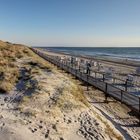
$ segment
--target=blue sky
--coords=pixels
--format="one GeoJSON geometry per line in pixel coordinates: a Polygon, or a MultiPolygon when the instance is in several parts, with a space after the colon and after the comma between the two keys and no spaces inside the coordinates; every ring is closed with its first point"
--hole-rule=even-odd
{"type": "Polygon", "coordinates": [[[23,43],[28,45],[43,46],[94,46],[140,46],[140,0],[0,0],[0,39],[18,43],[23,43]]]}

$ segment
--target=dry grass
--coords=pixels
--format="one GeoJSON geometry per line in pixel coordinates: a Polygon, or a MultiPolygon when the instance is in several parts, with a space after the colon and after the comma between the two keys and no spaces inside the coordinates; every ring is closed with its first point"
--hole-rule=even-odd
{"type": "Polygon", "coordinates": [[[16,44],[12,44],[8,42],[4,42],[0,41],[0,93],[8,93],[14,86],[18,80],[19,76],[19,71],[20,67],[18,67],[18,65],[17,60],[26,57],[33,57],[34,53],[27,47],[22,45],[16,44]]]}
{"type": "Polygon", "coordinates": [[[82,106],[82,108],[84,107],[88,107],[89,105],[86,99],[85,98],[84,93],[83,95],[83,90],[76,84],[74,84],[74,81],[69,82],[72,83],[69,86],[64,88],[62,95],[58,101],[58,106],[63,110],[72,111],[74,109],[80,109],[82,106]]]}
{"type": "Polygon", "coordinates": [[[30,58],[31,62],[25,65],[28,67],[32,68],[31,74],[38,74],[40,73],[40,69],[46,69],[51,71],[50,65],[44,60],[34,53],[27,47],[23,45],[18,44],[14,44],[7,42],[0,41],[0,93],[8,93],[15,85],[18,80],[19,76],[20,66],[18,68],[18,60],[21,59],[19,60],[26,58],[30,58]]]}

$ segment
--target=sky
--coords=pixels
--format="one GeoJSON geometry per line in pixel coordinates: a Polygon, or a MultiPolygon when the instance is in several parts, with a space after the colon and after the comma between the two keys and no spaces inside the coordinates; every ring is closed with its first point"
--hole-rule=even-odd
{"type": "Polygon", "coordinates": [[[130,46],[140,46],[140,0],[0,0],[0,40],[8,41],[16,43],[20,43],[25,44],[31,46],[49,46],[88,47],[114,47],[123,46],[121,47],[130,46]]]}

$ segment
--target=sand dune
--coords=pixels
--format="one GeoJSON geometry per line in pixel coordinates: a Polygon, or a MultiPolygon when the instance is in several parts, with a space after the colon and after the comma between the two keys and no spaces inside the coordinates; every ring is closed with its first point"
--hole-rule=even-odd
{"type": "MultiPolygon", "coordinates": [[[[53,140],[91,140],[95,139],[100,140],[122,140],[127,138],[102,112],[101,108],[98,109],[97,106],[89,102],[89,99],[93,100],[93,97],[89,96],[85,90],[84,91],[85,86],[79,81],[75,79],[71,76],[53,66],[32,52],[27,48],[24,54],[21,58],[17,58],[14,62],[15,66],[18,66],[18,72],[19,74],[18,79],[13,85],[12,89],[6,93],[0,94],[0,140],[46,140],[44,139],[53,140]]],[[[93,92],[100,93],[97,89],[92,89],[93,92]]],[[[133,138],[134,134],[132,134],[132,138],[129,133],[129,139],[133,138]]],[[[135,137],[138,139],[138,136],[135,137]]]]}

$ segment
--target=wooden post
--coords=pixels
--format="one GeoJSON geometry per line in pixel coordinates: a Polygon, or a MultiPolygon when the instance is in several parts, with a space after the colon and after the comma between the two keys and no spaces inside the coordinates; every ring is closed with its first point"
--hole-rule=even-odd
{"type": "Polygon", "coordinates": [[[125,86],[125,91],[127,91],[127,81],[126,79],[125,86]]]}
{"type": "Polygon", "coordinates": [[[91,74],[91,70],[89,68],[89,77],[91,74]]]}
{"type": "Polygon", "coordinates": [[[80,77],[79,78],[82,82],[82,77],[81,79],[82,75],[82,72],[80,72],[80,77]]]}
{"type": "Polygon", "coordinates": [[[113,84],[115,84],[115,78],[113,78],[113,84]]]}
{"type": "Polygon", "coordinates": [[[123,91],[121,89],[121,104],[123,101],[123,91]]]}
{"type": "Polygon", "coordinates": [[[89,75],[87,73],[87,92],[89,89],[89,85],[88,81],[89,77],[88,78],[89,75]]]}
{"type": "Polygon", "coordinates": [[[80,71],[80,64],[79,66],[79,73],[80,71]]]}
{"type": "Polygon", "coordinates": [[[69,65],[69,74],[71,70],[70,69],[71,65],[70,67],[70,62],[69,65]]]}
{"type": "Polygon", "coordinates": [[[72,73],[72,65],[70,68],[70,73],[72,73]]]}
{"type": "Polygon", "coordinates": [[[97,74],[96,76],[97,73],[95,71],[95,80],[96,78],[97,74]]]}
{"type": "Polygon", "coordinates": [[[75,71],[76,80],[78,78],[77,73],[78,70],[76,69],[75,68],[76,72],[75,71]]]}
{"type": "Polygon", "coordinates": [[[61,61],[61,68],[63,71],[63,63],[61,61]]]}
{"type": "Polygon", "coordinates": [[[70,74],[70,62],[68,65],[68,71],[70,74]]]}
{"type": "Polygon", "coordinates": [[[68,62],[66,60],[66,67],[68,73],[68,62]]]}
{"type": "Polygon", "coordinates": [[[105,74],[103,74],[103,83],[105,80],[105,74]]]}
{"type": "Polygon", "coordinates": [[[105,85],[106,83],[105,88],[105,101],[107,104],[108,100],[107,102],[108,92],[107,94],[108,88],[108,84],[106,82],[105,85]]]}

